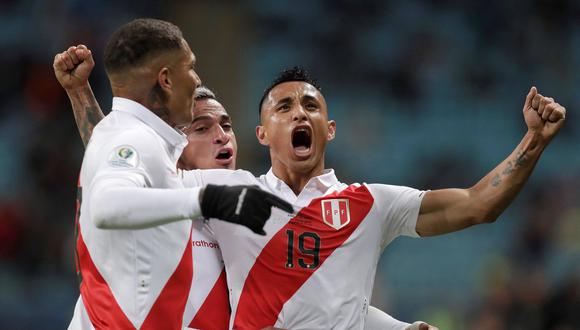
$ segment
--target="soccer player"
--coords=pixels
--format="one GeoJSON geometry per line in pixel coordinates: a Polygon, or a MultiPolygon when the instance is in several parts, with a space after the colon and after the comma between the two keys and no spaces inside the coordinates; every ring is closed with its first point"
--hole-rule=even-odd
{"type": "MultiPolygon", "coordinates": [[[[224,329],[228,327],[229,311],[228,294],[219,246],[204,223],[194,222],[192,236],[194,271],[192,287],[184,316],[184,325],[195,328],[208,329],[206,328],[224,329]]],[[[237,145],[231,119],[224,108],[217,100],[213,92],[204,87],[198,87],[195,92],[192,125],[184,130],[188,136],[188,142],[178,162],[178,167],[184,169],[235,168],[237,145]]],[[[72,59],[73,69],[58,73],[57,76],[66,79],[61,82],[69,96],[83,142],[88,142],[93,128],[104,116],[92,92],[88,79],[94,65],[91,52],[83,45],[70,47],[55,58],[55,71],[61,71],[65,59],[72,59]]],[[[367,318],[366,329],[412,329],[409,324],[396,320],[385,313],[371,306],[367,318]]]]}
{"type": "MultiPolygon", "coordinates": [[[[192,279],[191,232],[192,222],[187,220],[201,217],[216,218],[246,226],[256,233],[263,234],[263,225],[270,215],[272,205],[291,212],[293,207],[277,197],[251,186],[208,186],[201,188],[185,188],[177,170],[177,161],[187,142],[185,135],[176,129],[191,124],[193,95],[200,82],[194,70],[195,58],[179,29],[171,23],[150,19],[138,19],[122,26],[112,36],[105,50],[105,66],[113,91],[113,111],[96,126],[86,150],[80,175],[77,223],[77,269],[81,282],[79,298],[70,327],[76,329],[110,328],[119,329],[181,329],[188,292],[192,279]]],[[[65,71],[74,69],[73,58],[61,60],[61,69],[55,71],[60,82],[75,78],[65,71]]]]}
{"type": "Polygon", "coordinates": [[[244,171],[229,172],[224,170],[186,172],[186,185],[193,186],[209,183],[232,182],[257,185],[291,202],[299,212],[291,214],[275,211],[265,227],[266,237],[253,237],[245,228],[235,228],[226,223],[214,222],[209,224],[221,248],[227,272],[232,310],[231,327],[237,329],[253,329],[270,326],[294,329],[334,328],[362,328],[372,289],[377,261],[383,249],[397,236],[426,237],[452,232],[474,225],[495,221],[522,188],[543,151],[562,126],[566,110],[551,98],[540,95],[535,87],[531,88],[524,102],[523,114],[528,130],[520,143],[508,157],[471,188],[421,191],[406,187],[377,184],[345,184],[339,181],[332,170],[325,169],[324,155],[326,146],[336,135],[336,123],[328,118],[326,102],[319,88],[301,69],[286,70],[266,91],[260,103],[261,125],[255,129],[259,142],[269,148],[272,167],[268,173],[257,178],[244,171]]]}
{"type": "MultiPolygon", "coordinates": [[[[229,304],[227,300],[227,289],[219,247],[207,226],[195,221],[192,234],[194,270],[193,282],[184,317],[184,325],[191,327],[204,329],[209,328],[226,329],[229,318],[229,304]]],[[[237,145],[230,117],[223,106],[218,102],[213,92],[204,87],[198,87],[195,92],[195,100],[192,125],[184,130],[188,135],[188,142],[178,162],[178,167],[184,169],[235,168],[237,145]]],[[[92,92],[88,79],[94,63],[91,53],[84,45],[70,47],[55,60],[55,70],[59,70],[64,58],[71,58],[74,66],[73,70],[68,70],[68,79],[63,82],[63,86],[68,93],[83,141],[88,141],[93,128],[104,116],[92,92]]],[[[422,322],[415,322],[414,326],[398,321],[387,314],[371,306],[366,319],[366,329],[398,329],[418,327],[422,322]]],[[[430,329],[425,323],[423,329],[430,329]]]]}

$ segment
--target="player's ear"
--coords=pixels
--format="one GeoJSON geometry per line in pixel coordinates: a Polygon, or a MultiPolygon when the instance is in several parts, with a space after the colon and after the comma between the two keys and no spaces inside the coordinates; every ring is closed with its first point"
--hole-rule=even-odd
{"type": "Polygon", "coordinates": [[[157,75],[157,83],[160,87],[165,93],[170,93],[173,86],[171,78],[169,74],[169,69],[166,67],[162,67],[159,71],[157,75]]]}
{"type": "Polygon", "coordinates": [[[262,126],[258,125],[257,127],[256,125],[256,136],[260,144],[265,145],[263,146],[268,146],[269,144],[264,126],[262,126]]]}
{"type": "Polygon", "coordinates": [[[327,141],[330,141],[334,139],[335,138],[336,128],[336,122],[333,120],[329,120],[328,123],[328,130],[327,141]]]}

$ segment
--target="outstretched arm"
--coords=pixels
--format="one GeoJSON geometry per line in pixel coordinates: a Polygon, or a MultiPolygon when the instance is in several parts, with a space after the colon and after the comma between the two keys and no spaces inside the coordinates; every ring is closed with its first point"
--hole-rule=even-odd
{"type": "Polygon", "coordinates": [[[94,127],[104,116],[98,103],[95,98],[88,80],[88,78],[94,66],[94,62],[91,51],[85,45],[79,45],[70,47],[65,51],[56,55],[54,61],[53,66],[57,79],[61,85],[66,91],[72,106],[74,115],[81,138],[86,147],[94,127]]]}
{"type": "Polygon", "coordinates": [[[421,321],[414,322],[413,325],[396,319],[384,312],[372,306],[369,306],[368,312],[365,318],[365,330],[437,330],[439,329],[426,323],[421,321]]]}
{"type": "Polygon", "coordinates": [[[543,96],[537,92],[536,88],[532,87],[526,98],[523,110],[524,118],[528,127],[528,131],[516,149],[502,162],[475,185],[468,189],[447,189],[428,191],[422,201],[416,228],[417,233],[422,236],[431,236],[456,231],[477,224],[495,221],[513,200],[526,182],[540,157],[542,152],[564,123],[566,110],[551,98],[543,96]]]}

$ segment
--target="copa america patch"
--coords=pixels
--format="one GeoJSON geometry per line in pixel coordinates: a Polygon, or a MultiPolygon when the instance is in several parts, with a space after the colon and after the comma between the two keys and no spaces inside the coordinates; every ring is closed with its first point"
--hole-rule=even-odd
{"type": "Polygon", "coordinates": [[[114,167],[132,168],[137,167],[139,161],[139,157],[135,149],[129,145],[125,145],[116,148],[113,150],[108,159],[109,164],[114,167]]]}

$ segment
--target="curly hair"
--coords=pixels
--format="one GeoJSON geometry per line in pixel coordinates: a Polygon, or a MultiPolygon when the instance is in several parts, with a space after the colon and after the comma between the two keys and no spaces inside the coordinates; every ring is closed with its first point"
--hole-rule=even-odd
{"type": "Polygon", "coordinates": [[[152,56],[156,55],[169,50],[176,50],[183,47],[183,36],[181,30],[175,25],[169,22],[148,18],[140,18],[125,24],[115,31],[110,38],[106,46],[104,53],[104,63],[107,73],[114,73],[138,66],[152,56]]]}

